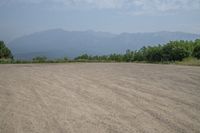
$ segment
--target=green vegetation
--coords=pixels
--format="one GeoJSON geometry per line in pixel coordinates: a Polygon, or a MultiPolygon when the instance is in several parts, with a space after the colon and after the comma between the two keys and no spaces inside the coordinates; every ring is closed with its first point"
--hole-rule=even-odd
{"type": "Polygon", "coordinates": [[[193,52],[193,56],[199,59],[200,59],[200,39],[198,39],[197,41],[196,39],[194,46],[195,44],[193,52]]]}
{"type": "Polygon", "coordinates": [[[0,41],[0,59],[12,59],[13,57],[11,51],[8,49],[3,41],[0,41]]]}
{"type": "Polygon", "coordinates": [[[0,51],[1,49],[0,58],[0,63],[55,63],[76,62],[135,62],[164,63],[162,64],[168,63],[172,63],[186,65],[199,65],[200,63],[200,39],[198,39],[194,41],[170,41],[169,43],[162,45],[157,45],[145,47],[142,47],[141,49],[134,51],[128,50],[123,54],[118,54],[114,53],[114,54],[98,56],[98,55],[94,56],[86,54],[81,55],[77,57],[72,60],[69,60],[66,56],[62,59],[49,60],[47,57],[43,56],[39,56],[32,59],[32,61],[14,60],[10,50],[6,47],[3,41],[0,41],[0,51]]]}
{"type": "Polygon", "coordinates": [[[13,63],[13,59],[6,59],[2,58],[1,60],[0,58],[0,64],[12,64],[13,63]]]}
{"type": "Polygon", "coordinates": [[[174,64],[183,65],[187,65],[196,66],[200,66],[200,60],[194,57],[189,57],[185,58],[181,61],[174,62],[176,63],[174,64]]]}
{"type": "Polygon", "coordinates": [[[62,58],[64,59],[58,59],[50,60],[46,57],[44,56],[38,56],[34,58],[33,58],[31,62],[34,63],[64,63],[69,62],[69,59],[66,57],[62,58]]]}
{"type": "Polygon", "coordinates": [[[140,62],[161,63],[172,62],[181,61],[186,58],[189,57],[194,57],[200,59],[200,39],[198,39],[194,41],[182,41],[184,40],[178,41],[171,41],[168,43],[164,45],[159,45],[153,46],[143,47],[140,49],[135,51],[127,50],[125,54],[113,54],[106,56],[90,56],[86,54],[76,57],[75,60],[80,61],[105,61],[124,62],[140,62]]]}
{"type": "Polygon", "coordinates": [[[3,41],[0,41],[0,63],[3,64],[8,63],[12,63],[13,61],[13,57],[11,51],[8,49],[3,41]]]}
{"type": "Polygon", "coordinates": [[[47,61],[47,57],[43,56],[40,56],[36,57],[32,59],[33,63],[42,63],[47,61]]]}

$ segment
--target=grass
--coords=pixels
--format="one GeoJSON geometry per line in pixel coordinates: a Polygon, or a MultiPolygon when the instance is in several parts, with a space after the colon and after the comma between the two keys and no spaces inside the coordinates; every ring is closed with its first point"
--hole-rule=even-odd
{"type": "Polygon", "coordinates": [[[13,62],[13,60],[11,59],[6,59],[2,58],[4,59],[0,59],[0,64],[12,64],[13,62]]]}
{"type": "Polygon", "coordinates": [[[199,59],[192,57],[188,57],[186,58],[181,61],[176,61],[175,64],[182,65],[196,66],[200,66],[200,59],[199,59]]]}
{"type": "MultiPolygon", "coordinates": [[[[102,61],[98,60],[64,60],[60,59],[54,60],[38,61],[29,61],[21,60],[5,59],[0,59],[0,64],[28,64],[35,63],[33,64],[42,63],[73,63],[80,62],[95,63],[99,63],[97,62],[101,63],[112,62],[118,62],[116,61],[108,61],[100,60],[102,61]]],[[[200,66],[200,59],[199,59],[192,57],[188,57],[182,60],[183,61],[167,62],[153,62],[139,61],[135,61],[132,63],[144,63],[161,64],[174,64],[181,65],[196,66],[200,66]]]]}

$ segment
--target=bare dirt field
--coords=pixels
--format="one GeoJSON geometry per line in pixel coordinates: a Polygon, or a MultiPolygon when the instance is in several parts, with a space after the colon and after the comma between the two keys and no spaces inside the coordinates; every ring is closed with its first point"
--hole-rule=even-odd
{"type": "Polygon", "coordinates": [[[200,133],[200,67],[168,65],[138,64],[128,63],[71,63],[67,64],[38,64],[16,65],[0,65],[0,133],[90,133],[180,133],[200,133]]]}

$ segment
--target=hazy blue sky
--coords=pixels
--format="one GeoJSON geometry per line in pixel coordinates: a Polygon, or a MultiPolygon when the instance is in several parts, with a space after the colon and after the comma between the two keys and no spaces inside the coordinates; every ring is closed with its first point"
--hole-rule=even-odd
{"type": "Polygon", "coordinates": [[[180,31],[194,33],[200,33],[200,0],[0,0],[0,40],[10,41],[12,39],[16,37],[35,32],[50,29],[61,28],[67,30],[85,30],[106,31],[115,33],[128,32],[143,32],[166,31],[180,31]]]}

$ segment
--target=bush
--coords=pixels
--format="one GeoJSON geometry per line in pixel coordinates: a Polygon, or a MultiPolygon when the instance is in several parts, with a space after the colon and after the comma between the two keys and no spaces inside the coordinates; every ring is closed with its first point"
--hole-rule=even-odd
{"type": "Polygon", "coordinates": [[[177,41],[173,42],[171,42],[165,45],[164,44],[162,51],[163,49],[163,60],[166,61],[181,61],[183,58],[188,57],[189,57],[190,53],[186,48],[186,47],[183,46],[182,43],[181,43],[177,41]]]}
{"type": "Polygon", "coordinates": [[[43,56],[39,56],[34,58],[31,60],[35,63],[45,63],[47,61],[47,57],[43,56]]]}
{"type": "Polygon", "coordinates": [[[0,59],[0,64],[9,64],[14,62],[13,59],[0,59]]]}
{"type": "Polygon", "coordinates": [[[148,48],[146,53],[146,57],[147,61],[154,62],[158,62],[162,61],[163,56],[162,53],[162,49],[160,45],[159,46],[149,47],[148,48]]]}
{"type": "Polygon", "coordinates": [[[3,41],[0,41],[0,59],[4,59],[2,58],[7,59],[9,59],[7,58],[13,59],[13,57],[11,51],[8,49],[3,41]]]}
{"type": "Polygon", "coordinates": [[[181,61],[176,62],[176,64],[185,65],[199,66],[200,66],[200,60],[196,59],[198,58],[190,57],[186,57],[188,58],[185,58],[181,61]]]}
{"type": "Polygon", "coordinates": [[[197,58],[200,59],[200,40],[196,40],[195,42],[195,46],[193,52],[193,54],[192,55],[197,58]]]}

